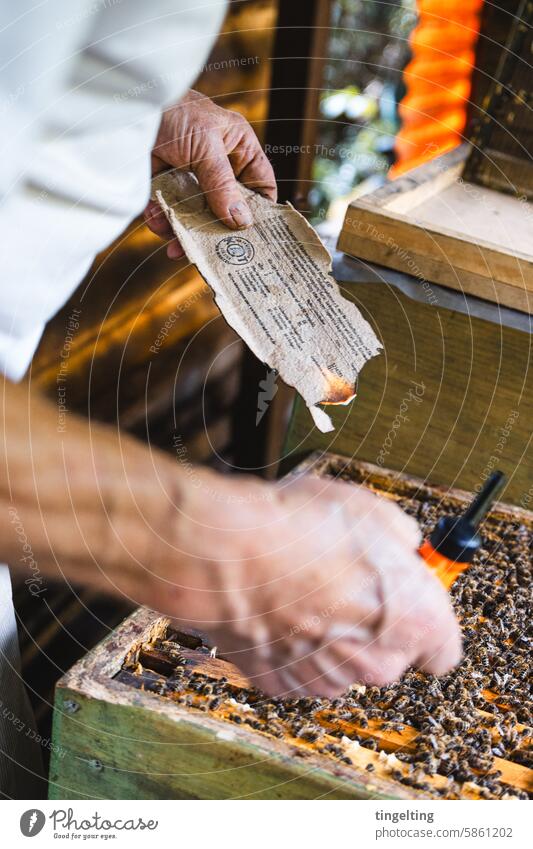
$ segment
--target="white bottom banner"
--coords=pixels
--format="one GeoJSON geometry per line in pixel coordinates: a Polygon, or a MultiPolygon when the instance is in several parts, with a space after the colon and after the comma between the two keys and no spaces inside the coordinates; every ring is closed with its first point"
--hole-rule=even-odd
{"type": "Polygon", "coordinates": [[[342,847],[342,849],[376,847],[435,847],[451,845],[455,847],[531,847],[531,811],[527,802],[497,801],[380,802],[372,801],[338,801],[328,804],[324,801],[167,801],[84,801],[41,802],[33,806],[29,802],[5,801],[2,810],[2,847],[28,846],[29,839],[35,838],[34,848],[60,845],[67,842],[87,845],[146,846],[152,838],[159,846],[164,841],[172,841],[172,846],[231,848],[244,841],[255,849],[283,849],[295,841],[308,847],[342,847]]]}

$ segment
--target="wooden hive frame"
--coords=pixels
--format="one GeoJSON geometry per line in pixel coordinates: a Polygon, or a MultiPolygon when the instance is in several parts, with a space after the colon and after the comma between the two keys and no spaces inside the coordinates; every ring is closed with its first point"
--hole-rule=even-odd
{"type": "MultiPolygon", "coordinates": [[[[317,751],[309,741],[289,735],[277,740],[267,729],[258,731],[231,721],[231,708],[223,703],[216,711],[202,712],[154,694],[172,667],[171,656],[164,656],[154,644],[168,632],[170,620],[142,607],[59,681],[56,691],[50,789],[52,799],[69,798],[389,798],[400,799],[432,797],[447,788],[448,778],[438,774],[427,778],[428,791],[407,787],[394,778],[385,754],[411,750],[419,731],[407,725],[401,732],[384,729],[382,720],[368,719],[368,728],[336,717],[326,709],[314,718],[326,732],[322,742],[340,743],[331,731],[373,738],[380,752],[361,747],[349,749],[350,765],[317,751]]],[[[296,469],[320,475],[355,468],[361,481],[395,500],[407,493],[452,498],[465,505],[471,497],[463,491],[425,486],[421,481],[368,464],[317,452],[296,469]]],[[[180,664],[215,681],[225,678],[236,690],[251,686],[237,668],[222,658],[213,658],[197,635],[178,633],[180,664]]],[[[521,764],[496,757],[494,765],[502,774],[500,781],[520,790],[533,791],[533,770],[521,764]]],[[[519,520],[533,529],[533,513],[497,504],[496,518],[519,520]]],[[[479,798],[479,788],[465,783],[461,795],[465,798],[479,798]]],[[[487,702],[499,700],[497,693],[484,691],[487,702]]],[[[396,760],[394,770],[407,771],[407,765],[396,760]]],[[[479,709],[480,725],[489,714],[479,709]]]]}
{"type": "Polygon", "coordinates": [[[339,250],[362,259],[411,274],[422,281],[431,281],[527,313],[533,310],[533,255],[531,247],[533,232],[533,206],[524,199],[502,194],[490,188],[469,183],[462,176],[472,148],[467,144],[463,145],[408,172],[403,176],[352,202],[348,208],[338,243],[339,250]]]}

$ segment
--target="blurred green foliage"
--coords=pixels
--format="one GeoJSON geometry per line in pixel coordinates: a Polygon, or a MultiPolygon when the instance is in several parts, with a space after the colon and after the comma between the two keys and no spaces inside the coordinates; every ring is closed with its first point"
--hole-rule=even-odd
{"type": "Polygon", "coordinates": [[[337,0],[333,3],[330,39],[324,72],[323,89],[320,101],[320,121],[317,134],[313,172],[313,186],[309,194],[309,203],[314,221],[324,218],[332,200],[348,193],[362,181],[372,177],[376,183],[383,181],[393,160],[394,137],[399,127],[397,105],[402,95],[402,72],[409,57],[408,37],[416,21],[416,0],[337,0]]]}

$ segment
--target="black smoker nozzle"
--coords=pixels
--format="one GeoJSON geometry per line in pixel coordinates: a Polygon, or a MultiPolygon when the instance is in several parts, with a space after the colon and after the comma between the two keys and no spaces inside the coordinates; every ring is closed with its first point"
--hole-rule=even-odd
{"type": "Polygon", "coordinates": [[[489,477],[481,490],[472,503],[463,515],[463,519],[469,523],[473,528],[477,528],[502,490],[506,482],[506,477],[502,471],[495,471],[489,477]]]}
{"type": "Polygon", "coordinates": [[[479,525],[489,511],[491,506],[502,489],[506,481],[505,475],[500,471],[495,471],[489,477],[481,490],[467,509],[464,514],[454,517],[446,517],[439,520],[430,537],[430,541],[433,548],[451,561],[468,563],[472,560],[475,553],[480,546],[482,541],[477,531],[479,525]]]}

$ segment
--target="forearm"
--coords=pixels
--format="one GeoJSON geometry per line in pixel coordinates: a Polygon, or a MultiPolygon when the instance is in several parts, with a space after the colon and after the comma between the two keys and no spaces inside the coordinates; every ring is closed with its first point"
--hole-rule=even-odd
{"type": "Polygon", "coordinates": [[[29,578],[30,554],[42,575],[87,584],[108,591],[131,594],[137,599],[146,582],[151,557],[162,544],[161,531],[172,524],[177,529],[175,504],[180,500],[184,482],[179,470],[171,458],[105,426],[88,422],[73,415],[68,418],[65,433],[57,431],[57,413],[53,405],[41,398],[32,398],[26,385],[18,386],[5,382],[3,397],[4,414],[3,448],[0,459],[0,558],[29,578]]]}
{"type": "Polygon", "coordinates": [[[34,563],[43,577],[59,577],[127,597],[210,633],[222,652],[230,654],[257,686],[274,693],[337,695],[358,679],[383,685],[397,679],[405,668],[416,663],[435,675],[445,673],[461,656],[461,636],[446,592],[417,554],[419,527],[398,508],[364,489],[330,480],[294,478],[277,487],[250,476],[228,477],[185,465],[114,430],[70,416],[64,433],[57,432],[57,410],[44,400],[28,398],[28,387],[4,384],[4,426],[0,468],[0,556],[28,580],[35,577],[34,563]]]}

